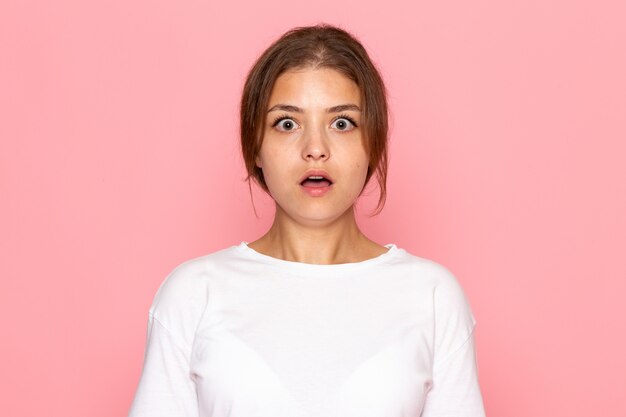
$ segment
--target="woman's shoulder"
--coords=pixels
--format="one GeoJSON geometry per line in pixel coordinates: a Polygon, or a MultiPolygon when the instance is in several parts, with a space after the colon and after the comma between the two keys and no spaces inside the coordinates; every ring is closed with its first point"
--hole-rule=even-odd
{"type": "Polygon", "coordinates": [[[406,251],[401,258],[401,262],[405,264],[410,273],[420,284],[422,289],[428,289],[432,296],[434,306],[440,318],[444,321],[453,317],[460,318],[469,327],[474,327],[475,321],[471,309],[470,304],[460,280],[457,277],[450,269],[437,261],[427,258],[415,255],[406,251]]]}
{"type": "Polygon", "coordinates": [[[204,255],[191,258],[181,262],[172,268],[162,281],[157,290],[150,308],[150,314],[163,322],[177,319],[173,316],[182,314],[183,310],[186,314],[200,314],[208,302],[209,292],[209,279],[220,266],[232,260],[235,255],[236,246],[231,246],[204,255]]]}
{"type": "Polygon", "coordinates": [[[417,255],[405,249],[398,248],[398,256],[395,257],[394,265],[399,268],[406,269],[407,272],[431,283],[437,286],[458,286],[459,283],[454,273],[447,267],[438,261],[425,257],[417,255]]]}

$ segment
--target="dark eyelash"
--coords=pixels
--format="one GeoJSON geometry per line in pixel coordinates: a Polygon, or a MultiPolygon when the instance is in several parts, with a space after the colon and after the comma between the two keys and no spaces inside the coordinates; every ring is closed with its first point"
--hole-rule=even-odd
{"type": "Polygon", "coordinates": [[[282,120],[289,119],[293,120],[293,118],[286,114],[284,114],[277,117],[272,124],[272,127],[275,127],[278,123],[282,121],[282,120]]]}
{"type": "Polygon", "coordinates": [[[349,121],[356,127],[358,127],[358,125],[354,119],[348,115],[346,114],[340,114],[340,115],[336,117],[334,121],[338,120],[339,119],[345,119],[349,121]]]}
{"type": "MultiPolygon", "coordinates": [[[[283,114],[276,117],[271,126],[274,127],[283,120],[288,119],[293,120],[293,118],[287,114],[283,114]]],[[[339,119],[345,119],[349,121],[356,127],[358,127],[358,125],[354,119],[350,116],[346,114],[340,114],[333,120],[335,121],[339,119]]]]}

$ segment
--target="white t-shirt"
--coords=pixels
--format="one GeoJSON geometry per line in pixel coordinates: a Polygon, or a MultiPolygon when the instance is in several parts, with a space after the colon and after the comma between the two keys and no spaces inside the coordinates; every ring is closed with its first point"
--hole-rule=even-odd
{"type": "Polygon", "coordinates": [[[243,243],[181,263],[167,277],[158,290],[149,312],[144,366],[129,417],[444,417],[484,417],[484,410],[478,381],[473,332],[475,321],[462,289],[451,272],[439,264],[413,255],[393,244],[384,245],[390,250],[378,257],[355,263],[319,265],[287,261],[261,254],[243,243]]]}

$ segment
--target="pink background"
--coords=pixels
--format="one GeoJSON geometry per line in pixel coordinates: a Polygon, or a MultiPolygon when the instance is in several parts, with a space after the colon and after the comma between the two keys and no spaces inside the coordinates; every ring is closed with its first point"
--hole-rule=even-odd
{"type": "Polygon", "coordinates": [[[260,220],[253,215],[237,143],[237,107],[244,74],[262,49],[288,28],[324,21],[342,25],[360,37],[379,65],[388,84],[392,114],[391,161],[388,202],[380,217],[367,218],[376,198],[375,192],[360,205],[362,228],[380,243],[394,242],[416,254],[436,260],[453,271],[465,289],[478,322],[477,339],[480,380],[489,417],[626,416],[626,268],[623,257],[626,252],[626,7],[624,1],[503,0],[405,2],[321,1],[298,4],[272,0],[261,2],[219,1],[44,1],[3,0],[0,6],[0,297],[1,359],[0,414],[7,416],[126,416],[141,371],[148,308],[159,283],[179,262],[260,236],[271,220],[271,205],[261,192],[254,193],[260,220]]]}

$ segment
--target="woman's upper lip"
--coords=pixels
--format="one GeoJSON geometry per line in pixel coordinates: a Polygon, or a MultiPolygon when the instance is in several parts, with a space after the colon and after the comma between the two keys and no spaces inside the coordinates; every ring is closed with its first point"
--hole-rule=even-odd
{"type": "Polygon", "coordinates": [[[333,185],[334,181],[326,171],[321,169],[311,169],[306,171],[304,175],[300,178],[299,183],[300,184],[305,181],[308,177],[313,176],[321,176],[325,178],[333,185]]]}

